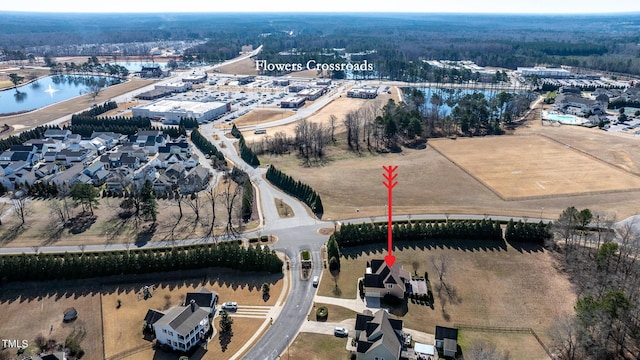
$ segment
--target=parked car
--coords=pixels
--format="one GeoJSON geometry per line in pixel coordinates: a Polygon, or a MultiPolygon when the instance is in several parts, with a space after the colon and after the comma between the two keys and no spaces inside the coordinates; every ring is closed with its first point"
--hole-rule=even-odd
{"type": "Polygon", "coordinates": [[[232,311],[236,311],[238,308],[237,302],[224,302],[221,306],[221,307],[223,310],[232,311]]]}
{"type": "Polygon", "coordinates": [[[348,330],[342,327],[335,327],[334,330],[334,335],[338,337],[344,337],[348,336],[348,330]]]}

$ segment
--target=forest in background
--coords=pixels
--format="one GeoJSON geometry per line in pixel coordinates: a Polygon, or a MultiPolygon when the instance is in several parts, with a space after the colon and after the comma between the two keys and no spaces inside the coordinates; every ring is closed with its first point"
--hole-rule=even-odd
{"type": "Polygon", "coordinates": [[[551,65],[565,65],[640,75],[640,14],[575,15],[405,14],[325,14],[231,13],[187,14],[53,14],[0,12],[0,48],[7,59],[26,57],[30,54],[38,56],[107,55],[111,48],[103,44],[121,44],[131,56],[149,50],[148,46],[130,47],[123,44],[152,42],[159,44],[178,41],[197,42],[184,55],[206,61],[220,61],[236,56],[242,45],[264,46],[263,58],[273,62],[302,62],[307,59],[332,57],[330,49],[343,49],[347,52],[371,52],[365,58],[374,63],[379,76],[395,78],[419,77],[423,59],[473,60],[479,65],[514,69],[518,66],[551,65]],[[296,49],[298,54],[285,56],[278,54],[296,49]]]}

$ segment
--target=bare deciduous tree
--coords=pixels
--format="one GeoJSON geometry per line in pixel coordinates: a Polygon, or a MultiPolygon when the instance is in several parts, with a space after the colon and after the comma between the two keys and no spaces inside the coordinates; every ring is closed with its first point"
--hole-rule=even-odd
{"type": "Polygon", "coordinates": [[[236,185],[229,177],[225,177],[224,181],[226,186],[224,191],[220,195],[224,207],[227,215],[227,220],[225,228],[225,235],[230,236],[235,236],[236,232],[233,226],[233,218],[236,200],[241,192],[241,187],[236,185]]]}
{"type": "Polygon", "coordinates": [[[26,221],[26,217],[29,213],[30,210],[28,205],[28,201],[26,197],[19,197],[21,198],[16,198],[12,200],[15,215],[16,215],[21,222],[19,226],[23,226],[24,225],[26,221]]]}
{"type": "Polygon", "coordinates": [[[215,214],[216,203],[218,196],[216,189],[214,187],[210,187],[208,191],[207,191],[205,195],[208,203],[210,207],[211,215],[211,221],[207,233],[204,237],[215,239],[215,235],[214,230],[215,226],[216,212],[215,214]]]}

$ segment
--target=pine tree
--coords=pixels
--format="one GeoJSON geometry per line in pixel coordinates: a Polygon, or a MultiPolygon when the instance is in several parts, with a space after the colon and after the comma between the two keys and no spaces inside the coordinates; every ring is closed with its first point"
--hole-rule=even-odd
{"type": "Polygon", "coordinates": [[[150,220],[154,223],[156,222],[158,210],[158,206],[155,192],[153,189],[153,185],[150,180],[146,180],[141,191],[141,214],[145,219],[150,220]]]}

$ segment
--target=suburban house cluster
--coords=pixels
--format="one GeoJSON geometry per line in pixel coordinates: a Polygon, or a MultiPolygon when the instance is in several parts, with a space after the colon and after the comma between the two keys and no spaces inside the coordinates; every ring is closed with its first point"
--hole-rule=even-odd
{"type": "Polygon", "coordinates": [[[197,192],[207,186],[211,175],[209,169],[200,165],[198,155],[193,153],[191,144],[183,137],[173,140],[160,130],[141,131],[131,136],[110,132],[95,132],[86,140],[66,129],[47,129],[42,138],[29,140],[21,145],[15,145],[0,154],[0,183],[10,190],[33,185],[38,182],[54,185],[60,189],[69,189],[76,184],[91,184],[95,186],[105,186],[108,190],[121,191],[129,184],[151,180],[157,193],[178,189],[183,193],[197,192]]]}
{"type": "Polygon", "coordinates": [[[165,346],[175,351],[187,352],[196,346],[206,341],[211,333],[211,323],[216,310],[218,298],[217,294],[203,287],[198,292],[188,292],[183,305],[174,307],[166,311],[161,311],[153,309],[149,309],[144,319],[145,325],[144,332],[153,334],[158,344],[165,346]]]}
{"type": "MultiPolygon", "coordinates": [[[[390,318],[388,312],[384,309],[380,309],[375,314],[368,310],[361,314],[356,315],[355,333],[354,335],[356,358],[360,360],[399,359],[437,359],[441,356],[454,358],[458,352],[458,329],[436,326],[435,333],[435,341],[432,345],[412,341],[411,336],[403,328],[403,321],[390,318]]],[[[367,263],[363,280],[364,294],[367,301],[392,296],[403,300],[409,293],[426,293],[426,286],[422,278],[413,279],[410,273],[397,264],[390,267],[383,259],[374,259],[367,263]]]]}
{"type": "Polygon", "coordinates": [[[454,358],[458,353],[458,329],[438,326],[435,329],[434,344],[425,344],[411,341],[411,337],[408,332],[403,331],[403,320],[391,319],[385,308],[373,313],[368,310],[361,314],[356,314],[355,332],[354,337],[356,356],[357,360],[378,360],[382,359],[405,360],[434,360],[441,357],[454,358]]]}

